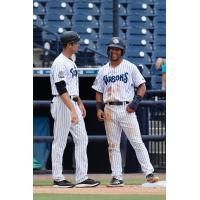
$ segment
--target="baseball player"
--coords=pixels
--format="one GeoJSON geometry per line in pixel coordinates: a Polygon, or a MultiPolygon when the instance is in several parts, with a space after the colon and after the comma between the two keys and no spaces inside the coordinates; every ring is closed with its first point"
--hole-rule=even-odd
{"type": "Polygon", "coordinates": [[[112,180],[108,186],[113,187],[118,187],[124,185],[122,173],[122,169],[120,147],[120,139],[122,130],[124,131],[130,143],[134,149],[139,162],[148,182],[156,182],[160,179],[153,173],[154,169],[150,161],[147,150],[142,140],[138,123],[135,112],[146,91],[145,80],[135,65],[123,58],[125,51],[125,45],[122,39],[118,37],[113,37],[110,42],[107,49],[107,53],[109,57],[109,62],[100,69],[92,87],[96,92],[96,96],[97,116],[100,121],[104,121],[108,144],[109,159],[110,161],[112,173],[112,180]],[[134,88],[138,88],[135,95],[134,88]]]}
{"type": "Polygon", "coordinates": [[[83,118],[86,116],[86,111],[82,102],[79,96],[79,82],[78,78],[77,67],[75,63],[71,60],[72,55],[77,52],[80,46],[79,44],[80,36],[75,32],[71,31],[67,31],[62,34],[60,39],[63,49],[61,53],[54,61],[51,68],[51,72],[50,77],[52,93],[53,97],[51,105],[51,113],[54,120],[54,139],[52,145],[52,175],[54,182],[54,187],[65,187],[70,188],[75,186],[78,187],[94,187],[100,184],[100,182],[88,178],[87,174],[88,166],[87,152],[88,137],[86,131],[84,120],[83,118]],[[66,146],[69,131],[71,132],[75,146],[76,175],[76,185],[66,180],[62,173],[62,163],[64,150],[66,146]]]}

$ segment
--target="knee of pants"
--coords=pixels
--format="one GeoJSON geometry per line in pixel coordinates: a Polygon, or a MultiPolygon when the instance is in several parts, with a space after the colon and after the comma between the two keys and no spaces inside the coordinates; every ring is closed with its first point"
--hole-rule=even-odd
{"type": "Polygon", "coordinates": [[[134,149],[141,149],[145,147],[143,141],[137,141],[139,142],[133,141],[132,144],[134,149]]]}
{"type": "Polygon", "coordinates": [[[76,138],[75,144],[78,145],[87,146],[88,144],[88,136],[84,134],[85,135],[81,135],[77,140],[76,138]]]}

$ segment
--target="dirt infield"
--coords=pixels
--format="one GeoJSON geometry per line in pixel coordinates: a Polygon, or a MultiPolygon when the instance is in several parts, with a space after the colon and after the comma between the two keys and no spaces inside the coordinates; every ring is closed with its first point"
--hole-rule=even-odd
{"type": "Polygon", "coordinates": [[[125,185],[127,186],[115,188],[110,188],[105,186],[101,186],[100,184],[100,186],[93,188],[54,188],[51,186],[35,186],[33,190],[34,193],[42,193],[61,194],[116,194],[114,195],[119,194],[143,194],[156,195],[154,194],[164,195],[165,193],[165,188],[145,188],[141,186],[125,185]]]}
{"type": "MultiPolygon", "coordinates": [[[[34,186],[33,189],[33,193],[40,193],[61,194],[116,194],[114,195],[121,194],[136,194],[161,195],[165,195],[167,189],[163,188],[145,188],[140,185],[125,185],[124,187],[112,188],[107,187],[104,185],[100,185],[100,186],[93,188],[55,188],[51,186],[34,186]]],[[[141,178],[145,180],[143,175],[141,174],[125,174],[124,177],[125,182],[129,179],[136,179],[141,178]]],[[[88,176],[91,178],[98,179],[98,180],[105,179],[110,179],[110,175],[100,174],[93,174],[88,176]]],[[[51,175],[34,175],[33,178],[36,179],[51,179],[51,175]]],[[[74,177],[74,175],[66,175],[67,179],[73,181],[74,177]]],[[[165,180],[165,174],[159,174],[161,180],[165,180]]]]}

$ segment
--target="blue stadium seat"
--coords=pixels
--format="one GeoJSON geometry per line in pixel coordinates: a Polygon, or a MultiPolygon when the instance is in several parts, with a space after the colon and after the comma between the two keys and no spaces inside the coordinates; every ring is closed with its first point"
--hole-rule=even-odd
{"type": "Polygon", "coordinates": [[[166,24],[161,24],[163,25],[157,25],[154,30],[154,34],[155,36],[158,35],[166,35],[166,24]]]}
{"type": "Polygon", "coordinates": [[[138,58],[136,57],[130,56],[132,55],[127,55],[127,59],[131,62],[132,62],[137,65],[138,65],[142,64],[147,65],[151,64],[151,60],[149,56],[139,57],[138,58]]]}
{"type": "Polygon", "coordinates": [[[150,17],[145,16],[141,16],[133,14],[134,15],[131,15],[127,16],[127,25],[128,27],[135,26],[144,28],[151,29],[153,28],[153,22],[148,18],[150,17]]]}
{"type": "Polygon", "coordinates": [[[154,64],[156,60],[156,59],[160,57],[162,58],[166,58],[166,48],[164,47],[161,48],[156,50],[155,49],[152,53],[152,60],[154,64]]]}
{"type": "Polygon", "coordinates": [[[84,39],[88,39],[94,41],[96,41],[98,39],[98,35],[94,29],[85,27],[86,26],[73,26],[72,30],[78,32],[76,33],[80,34],[81,38],[84,39]]]}
{"type": "Polygon", "coordinates": [[[152,45],[150,43],[146,43],[146,45],[136,44],[128,42],[127,43],[127,47],[125,47],[129,50],[136,51],[142,51],[146,53],[152,53],[152,49],[153,49],[152,45]]]}
{"type": "Polygon", "coordinates": [[[148,4],[142,3],[138,3],[134,1],[133,2],[128,4],[127,8],[127,12],[129,16],[130,15],[134,13],[135,14],[147,16],[153,16],[154,14],[153,9],[148,4]]]}
{"type": "Polygon", "coordinates": [[[94,3],[90,3],[78,1],[77,0],[74,4],[73,10],[74,8],[74,13],[78,15],[78,14],[82,14],[85,15],[83,14],[98,16],[100,15],[100,10],[94,3]]]}
{"type": "Polygon", "coordinates": [[[42,36],[44,41],[56,41],[56,36],[54,35],[55,34],[57,34],[57,36],[58,36],[64,32],[65,30],[66,32],[66,29],[59,26],[59,25],[53,24],[55,25],[45,25],[45,28],[50,31],[54,33],[52,34],[46,31],[44,31],[42,32],[42,36]]]}
{"type": "Polygon", "coordinates": [[[130,41],[132,38],[140,40],[140,41],[144,39],[145,40],[148,42],[153,42],[153,35],[148,31],[146,30],[148,29],[142,29],[142,31],[140,27],[140,30],[138,29],[131,28],[127,30],[126,35],[128,39],[129,37],[130,41]],[[143,34],[142,32],[143,30],[143,34]]]}
{"type": "Polygon", "coordinates": [[[74,14],[72,18],[72,25],[75,26],[84,26],[92,28],[99,28],[99,23],[97,19],[93,16],[89,14],[85,14],[87,13],[83,14],[74,14]]]}
{"type": "MultiPolygon", "coordinates": [[[[113,26],[113,15],[101,15],[99,19],[99,23],[103,26],[107,27],[108,26],[113,26]]],[[[119,27],[122,28],[126,28],[126,21],[121,17],[119,17],[119,27]]]]}
{"type": "Polygon", "coordinates": [[[33,14],[38,15],[45,15],[45,9],[42,4],[36,1],[34,2],[33,3],[33,14]]]}
{"type": "MultiPolygon", "coordinates": [[[[109,1],[103,1],[101,4],[101,11],[102,15],[108,15],[112,14],[113,10],[113,5],[112,0],[107,0],[109,1]]],[[[127,11],[125,7],[121,4],[119,4],[119,15],[122,16],[127,16],[127,11]]]]}
{"type": "Polygon", "coordinates": [[[155,15],[154,20],[154,24],[156,24],[160,22],[166,23],[166,15],[155,15]]]}
{"type": "Polygon", "coordinates": [[[51,0],[33,0],[33,2],[38,2],[45,3],[49,1],[53,1],[51,0]]]}
{"type": "Polygon", "coordinates": [[[155,9],[166,10],[166,0],[155,0],[154,7],[155,5],[155,9]]]}
{"type": "Polygon", "coordinates": [[[164,35],[157,35],[154,39],[154,43],[156,46],[159,45],[166,45],[166,36],[164,35]]]}
{"type": "Polygon", "coordinates": [[[56,14],[46,14],[44,20],[45,25],[52,26],[50,25],[57,26],[64,28],[71,28],[71,23],[70,19],[67,18],[69,17],[62,15],[58,14],[54,13],[56,14]]]}
{"type": "Polygon", "coordinates": [[[162,76],[160,75],[151,75],[151,89],[158,90],[162,89],[162,76]]]}
{"type": "Polygon", "coordinates": [[[46,12],[51,14],[55,14],[53,13],[58,14],[69,15],[69,16],[73,15],[73,11],[71,6],[67,3],[63,1],[49,1],[51,2],[47,2],[46,7],[46,12]]]}
{"type": "Polygon", "coordinates": [[[35,25],[41,27],[45,24],[44,23],[42,19],[41,19],[39,15],[33,15],[33,25],[35,25]]]}
{"type": "MultiPolygon", "coordinates": [[[[110,39],[113,37],[113,28],[112,24],[111,26],[106,26],[108,27],[101,25],[103,26],[100,26],[99,34],[99,38],[103,38],[110,39]]],[[[123,38],[121,39],[126,39],[126,35],[121,29],[119,32],[119,37],[123,38]]]]}
{"type": "Polygon", "coordinates": [[[86,47],[87,48],[90,48],[96,50],[96,46],[94,42],[92,40],[86,39],[82,39],[81,37],[80,44],[80,50],[78,51],[84,51],[86,47]]]}
{"type": "Polygon", "coordinates": [[[134,3],[145,3],[149,5],[154,5],[154,1],[156,0],[127,0],[128,5],[129,4],[134,3]]]}

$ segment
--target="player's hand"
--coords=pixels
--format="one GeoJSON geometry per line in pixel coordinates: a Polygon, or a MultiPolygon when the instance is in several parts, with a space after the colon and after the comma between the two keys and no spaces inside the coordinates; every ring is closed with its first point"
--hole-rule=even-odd
{"type": "Polygon", "coordinates": [[[97,117],[99,121],[104,121],[105,117],[105,115],[103,111],[99,109],[97,111],[97,117]]]}
{"type": "Polygon", "coordinates": [[[128,105],[126,108],[126,110],[128,113],[132,113],[136,111],[135,110],[130,108],[128,105]]]}
{"type": "Polygon", "coordinates": [[[77,123],[78,125],[79,119],[77,114],[76,111],[72,111],[74,112],[71,112],[71,122],[76,125],[77,123]]]}
{"type": "Polygon", "coordinates": [[[81,102],[81,104],[79,104],[79,107],[81,111],[83,118],[87,117],[86,116],[86,111],[84,106],[81,102]]]}

